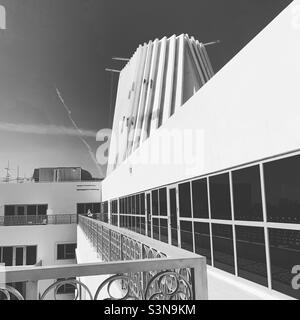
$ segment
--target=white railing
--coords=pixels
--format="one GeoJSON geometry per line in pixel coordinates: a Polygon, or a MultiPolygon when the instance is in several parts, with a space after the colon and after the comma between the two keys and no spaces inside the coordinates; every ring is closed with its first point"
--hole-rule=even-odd
{"type": "Polygon", "coordinates": [[[55,215],[31,215],[9,216],[0,216],[0,226],[14,226],[31,225],[35,225],[58,224],[73,224],[77,223],[77,216],[74,214],[57,214],[55,215]]]}
{"type": "Polygon", "coordinates": [[[6,267],[4,271],[0,271],[0,280],[4,277],[6,283],[26,282],[28,295],[24,297],[15,289],[10,286],[0,285],[0,298],[5,299],[47,299],[52,294],[55,299],[60,288],[65,285],[74,286],[74,299],[80,299],[84,297],[95,300],[105,296],[111,299],[162,300],[190,300],[195,299],[203,300],[207,299],[207,285],[206,262],[205,258],[195,254],[143,236],[107,224],[93,219],[81,216],[79,220],[79,226],[104,262],[57,266],[31,267],[6,267]],[[79,278],[99,275],[106,275],[105,281],[101,280],[94,294],[79,278]],[[40,293],[38,287],[39,280],[66,279],[56,281],[40,293]],[[118,286],[123,296],[116,298],[110,290],[114,285],[118,286]]]}

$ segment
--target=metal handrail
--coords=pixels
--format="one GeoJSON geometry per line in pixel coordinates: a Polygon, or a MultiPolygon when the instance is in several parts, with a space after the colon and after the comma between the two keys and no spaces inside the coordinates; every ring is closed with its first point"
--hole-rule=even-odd
{"type": "MultiPolygon", "coordinates": [[[[162,300],[177,299],[193,299],[206,300],[208,296],[206,265],[206,258],[190,252],[149,238],[87,217],[79,216],[79,222],[78,231],[83,233],[86,238],[81,245],[86,246],[93,246],[104,262],[48,266],[26,266],[10,267],[0,270],[0,278],[5,277],[6,283],[27,282],[26,291],[30,294],[25,298],[30,299],[45,298],[52,290],[55,299],[58,289],[62,286],[67,284],[73,286],[75,291],[75,298],[82,298],[81,291],[86,291],[88,298],[98,300],[100,291],[105,290],[109,291],[113,282],[121,285],[120,290],[126,294],[122,299],[143,299],[147,300],[158,299],[162,300]],[[98,288],[93,294],[85,282],[85,277],[107,275],[103,282],[103,277],[96,278],[99,280],[98,288]],[[43,292],[38,292],[38,281],[50,279],[61,279],[54,282],[43,292]]],[[[14,288],[6,287],[0,284],[0,292],[8,298],[12,296],[21,298],[14,288]]]]}
{"type": "Polygon", "coordinates": [[[0,226],[14,226],[35,225],[59,224],[73,224],[77,223],[77,215],[73,214],[58,214],[54,215],[36,215],[4,216],[0,216],[0,226]]]}

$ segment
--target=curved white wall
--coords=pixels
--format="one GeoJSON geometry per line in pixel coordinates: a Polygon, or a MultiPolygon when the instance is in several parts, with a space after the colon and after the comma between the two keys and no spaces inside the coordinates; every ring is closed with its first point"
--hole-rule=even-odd
{"type": "MultiPolygon", "coordinates": [[[[300,26],[297,26],[295,15],[300,4],[300,0],[296,0],[289,6],[203,87],[162,126],[132,155],[102,182],[103,191],[102,196],[105,200],[140,191],[192,177],[216,171],[270,156],[294,150],[300,148],[300,128],[299,124],[300,114],[299,101],[300,53],[300,26]],[[185,131],[188,136],[179,155],[188,154],[186,141],[192,141],[188,137],[189,132],[194,135],[194,157],[188,156],[186,160],[194,160],[192,164],[185,162],[164,164],[161,160],[156,163],[139,163],[137,159],[139,154],[145,155],[149,153],[152,157],[159,142],[158,137],[167,135],[172,130],[177,131],[182,138],[185,131]]],[[[173,145],[173,150],[181,144],[178,137],[173,145]]],[[[167,143],[163,145],[163,150],[169,147],[167,143]]]]}

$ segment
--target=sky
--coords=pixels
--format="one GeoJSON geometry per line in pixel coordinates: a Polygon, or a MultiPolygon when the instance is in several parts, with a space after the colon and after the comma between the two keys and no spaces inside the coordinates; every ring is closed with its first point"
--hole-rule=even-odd
{"type": "MultiPolygon", "coordinates": [[[[104,128],[111,128],[113,113],[110,109],[111,85],[111,75],[103,70],[107,67],[122,69],[123,63],[111,60],[112,56],[117,56],[130,58],[139,44],[155,39],[176,34],[186,33],[204,43],[220,39],[220,44],[209,47],[208,51],[214,70],[218,71],[292,1],[280,0],[126,0],[0,0],[0,4],[6,8],[6,30],[0,30],[0,177],[4,177],[8,160],[14,176],[19,165],[20,175],[30,177],[35,167],[80,166],[88,170],[96,177],[101,177],[105,172],[105,167],[97,168],[91,155],[100,146],[95,137],[97,131],[104,128]],[[69,117],[69,110],[73,119],[82,132],[84,139],[91,148],[91,153],[78,135],[69,117]]],[[[113,106],[117,87],[117,75],[113,77],[113,106]]]]}

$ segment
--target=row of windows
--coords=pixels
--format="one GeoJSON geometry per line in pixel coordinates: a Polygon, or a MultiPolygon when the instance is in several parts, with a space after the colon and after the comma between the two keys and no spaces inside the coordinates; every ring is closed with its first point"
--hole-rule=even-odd
{"type": "Polygon", "coordinates": [[[145,223],[145,218],[143,217],[128,215],[120,215],[120,227],[129,229],[130,230],[144,235],[146,234],[145,223]]]}
{"type": "Polygon", "coordinates": [[[90,211],[92,213],[100,213],[100,203],[78,203],[77,206],[77,214],[86,214],[90,211]]]}
{"type": "MultiPolygon", "coordinates": [[[[230,177],[229,173],[225,173],[179,184],[178,186],[179,196],[179,205],[180,217],[189,218],[209,218],[209,202],[210,206],[211,218],[215,219],[232,220],[232,212],[234,212],[234,219],[242,221],[263,221],[262,196],[260,170],[259,165],[249,167],[232,171],[232,190],[233,208],[231,208],[231,198],[230,177]]],[[[300,176],[299,178],[300,155],[265,163],[263,166],[264,174],[264,184],[266,201],[267,221],[270,222],[293,223],[300,223],[300,176]]],[[[145,194],[142,193],[119,199],[119,212],[125,214],[145,214],[145,194]]],[[[152,215],[156,215],[167,216],[167,191],[166,187],[151,191],[152,215]]],[[[113,213],[117,213],[117,202],[115,204],[113,213]]]]}
{"type": "MultiPolygon", "coordinates": [[[[182,247],[206,256],[208,262],[221,269],[234,273],[235,259],[237,260],[237,275],[267,286],[266,255],[270,257],[271,278],[272,288],[286,294],[300,298],[296,291],[292,289],[290,284],[292,267],[300,262],[300,231],[294,230],[276,229],[269,226],[267,230],[267,239],[265,239],[265,228],[251,226],[251,221],[260,222],[264,221],[263,208],[263,196],[265,201],[266,215],[267,222],[294,223],[300,223],[300,155],[289,157],[264,163],[261,171],[259,165],[255,165],[212,176],[178,184],[178,196],[175,187],[157,189],[147,193],[147,208],[151,209],[152,219],[144,228],[153,238],[167,242],[171,238],[171,244],[175,245],[179,243],[177,237],[179,231],[182,247]],[[209,218],[221,220],[249,221],[249,225],[243,226],[210,222],[209,218]],[[178,206],[178,218],[176,211],[176,202],[178,206]],[[202,222],[193,219],[204,219],[202,222]],[[236,257],[233,256],[236,247],[236,257]],[[232,243],[235,237],[236,243],[232,243]],[[179,228],[177,231],[177,221],[179,228]]],[[[137,232],[140,221],[131,214],[138,215],[137,208],[143,214],[141,199],[145,207],[145,192],[119,199],[120,227],[126,227],[137,232]]]]}
{"type": "Polygon", "coordinates": [[[131,214],[144,215],[145,213],[145,193],[140,193],[142,194],[138,194],[127,197],[121,198],[119,200],[119,210],[120,214],[131,214]]]}
{"type": "MultiPolygon", "coordinates": [[[[235,263],[233,229],[232,225],[216,224],[211,224],[211,228],[212,240],[210,237],[210,223],[181,221],[180,225],[181,243],[181,247],[187,250],[196,252],[201,255],[206,256],[208,264],[212,264],[213,259],[214,266],[230,273],[235,274],[235,263]],[[194,226],[194,232],[191,231],[194,226]]],[[[299,299],[300,295],[299,290],[293,290],[291,284],[293,276],[291,272],[293,266],[299,264],[300,258],[300,231],[270,228],[268,228],[269,251],[271,268],[271,283],[272,289],[279,291],[299,299]]],[[[249,226],[235,226],[236,251],[237,267],[237,275],[265,286],[268,286],[266,255],[266,242],[264,228],[249,226]]]]}
{"type": "Polygon", "coordinates": [[[10,246],[6,246],[4,247],[0,247],[0,262],[1,264],[5,264],[5,266],[15,266],[28,265],[32,265],[36,264],[37,260],[37,246],[20,246],[14,247],[10,246]]]}
{"type": "Polygon", "coordinates": [[[16,216],[29,215],[33,216],[40,215],[47,215],[48,204],[31,204],[29,205],[5,205],[4,208],[4,215],[7,216],[16,216]]]}

